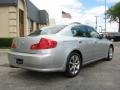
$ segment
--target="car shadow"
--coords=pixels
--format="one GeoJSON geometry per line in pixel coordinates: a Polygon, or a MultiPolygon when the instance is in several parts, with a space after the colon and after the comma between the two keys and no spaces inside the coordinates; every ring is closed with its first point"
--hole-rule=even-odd
{"type": "Polygon", "coordinates": [[[59,72],[39,72],[27,70],[19,69],[19,71],[18,69],[16,73],[16,71],[10,72],[10,74],[9,75],[14,78],[17,78],[17,80],[21,79],[19,80],[23,79],[21,80],[27,80],[32,82],[36,81],[43,82],[48,82],[49,83],[53,81],[54,82],[55,81],[59,81],[67,79],[68,79],[70,78],[66,78],[63,73],[59,72]]]}
{"type": "MultiPolygon", "coordinates": [[[[47,82],[45,81],[49,82],[54,81],[52,82],[57,81],[63,81],[67,79],[71,79],[69,78],[68,78],[61,72],[39,72],[27,70],[22,69],[18,68],[18,69],[14,71],[12,70],[9,75],[14,78],[21,79],[25,80],[24,79],[31,81],[31,80],[34,81],[40,81],[47,82]]],[[[104,60],[97,61],[90,64],[84,66],[81,71],[79,75],[78,76],[79,78],[82,74],[81,74],[83,70],[83,74],[85,70],[86,71],[88,68],[94,68],[98,65],[104,63],[105,60],[103,59],[104,60]]]]}

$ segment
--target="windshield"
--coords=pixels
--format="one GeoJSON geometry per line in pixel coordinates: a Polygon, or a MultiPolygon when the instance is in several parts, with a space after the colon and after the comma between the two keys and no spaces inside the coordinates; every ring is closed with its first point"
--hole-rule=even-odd
{"type": "Polygon", "coordinates": [[[66,27],[66,25],[55,25],[57,26],[53,26],[45,27],[41,28],[41,30],[37,30],[28,35],[28,36],[32,36],[43,35],[55,34],[62,30],[62,29],[66,27]]]}

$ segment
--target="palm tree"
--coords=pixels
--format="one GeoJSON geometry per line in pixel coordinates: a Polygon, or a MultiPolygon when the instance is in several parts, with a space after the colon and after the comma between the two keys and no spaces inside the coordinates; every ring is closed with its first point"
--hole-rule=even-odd
{"type": "Polygon", "coordinates": [[[118,30],[120,33],[120,2],[117,3],[113,6],[107,10],[106,15],[107,15],[107,19],[110,19],[110,22],[117,22],[119,26],[119,30],[118,30]]]}

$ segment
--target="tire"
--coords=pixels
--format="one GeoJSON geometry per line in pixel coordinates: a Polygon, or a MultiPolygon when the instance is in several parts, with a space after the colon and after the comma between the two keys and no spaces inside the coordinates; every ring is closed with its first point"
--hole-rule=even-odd
{"type": "Polygon", "coordinates": [[[107,61],[111,61],[113,58],[113,54],[114,50],[112,46],[110,46],[108,50],[108,55],[106,59],[107,61]]]}
{"type": "Polygon", "coordinates": [[[77,76],[80,71],[81,65],[81,57],[78,53],[74,52],[73,52],[68,56],[67,61],[65,75],[68,77],[73,77],[77,76]]]}

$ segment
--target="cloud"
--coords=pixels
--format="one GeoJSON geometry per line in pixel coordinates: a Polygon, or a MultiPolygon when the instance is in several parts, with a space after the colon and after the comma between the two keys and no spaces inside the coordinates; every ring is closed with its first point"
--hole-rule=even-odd
{"type": "Polygon", "coordinates": [[[102,19],[105,11],[105,7],[103,6],[99,6],[94,8],[93,8],[85,11],[85,12],[82,18],[84,18],[86,20],[83,22],[91,24],[89,23],[92,23],[94,25],[93,23],[97,22],[94,20],[96,19],[95,16],[98,16],[98,19],[102,19]]]}
{"type": "Polygon", "coordinates": [[[54,11],[60,11],[61,9],[61,11],[65,9],[66,10],[69,12],[70,10],[74,10],[79,9],[82,7],[82,3],[81,3],[77,0],[50,0],[52,1],[48,0],[29,0],[31,1],[40,9],[46,9],[48,11],[53,11],[54,14],[54,11]]]}
{"type": "Polygon", "coordinates": [[[96,18],[93,16],[98,16],[104,13],[104,6],[94,7],[96,8],[88,9],[83,11],[84,6],[83,5],[79,0],[51,0],[53,1],[47,0],[30,0],[40,9],[45,9],[49,12],[50,18],[55,18],[58,23],[61,22],[61,15],[62,17],[61,12],[62,10],[71,14],[72,18],[72,20],[70,20],[71,22],[76,20],[77,21],[85,23],[87,20],[87,22],[90,21],[88,22],[94,21],[89,19],[94,18],[96,18]]]}
{"type": "MultiPolygon", "coordinates": [[[[98,24],[98,31],[100,31],[101,28],[99,26],[102,26],[102,29],[106,28],[105,27],[105,21],[104,17],[106,17],[104,15],[105,11],[105,7],[103,6],[97,6],[99,7],[95,7],[91,9],[85,11],[83,15],[82,16],[82,21],[84,24],[88,24],[94,27],[96,26],[96,20],[95,16],[98,16],[97,20],[98,24]]],[[[117,32],[118,31],[118,27],[117,23],[113,22],[115,23],[109,23],[108,19],[107,21],[107,30],[105,31],[110,32],[117,32]]]]}
{"type": "MultiPolygon", "coordinates": [[[[107,3],[115,3],[120,2],[120,0],[106,0],[107,3]]],[[[97,0],[95,1],[100,1],[105,2],[105,0],[97,0]]]]}
{"type": "MultiPolygon", "coordinates": [[[[102,26],[103,29],[105,25],[104,24],[104,17],[105,7],[103,6],[98,6],[93,8],[85,9],[83,5],[80,1],[81,0],[50,0],[52,1],[48,0],[30,0],[40,9],[44,9],[48,11],[50,18],[55,18],[57,24],[61,23],[74,22],[80,22],[84,24],[88,24],[94,27],[95,27],[95,23],[96,21],[95,16],[98,16],[98,27],[101,26],[102,26]],[[73,19],[63,19],[62,16],[62,10],[71,14],[72,18],[73,19]]],[[[111,31],[113,30],[117,30],[116,28],[116,24],[114,23],[115,24],[110,24],[108,23],[109,28],[111,25],[111,31]]],[[[108,0],[107,2],[111,3],[114,2],[120,1],[120,0],[108,0]]],[[[96,0],[99,1],[105,1],[103,0],[96,0]]]]}
{"type": "Polygon", "coordinates": [[[62,10],[69,13],[73,13],[73,16],[77,11],[78,13],[81,9],[80,8],[82,7],[82,3],[80,2],[78,1],[80,0],[29,0],[31,1],[40,9],[44,9],[48,11],[50,18],[55,18],[57,23],[61,22],[62,10]]]}
{"type": "Polygon", "coordinates": [[[100,6],[96,7],[86,11],[87,14],[91,14],[97,16],[103,14],[104,14],[105,10],[105,6],[100,6]]]}

